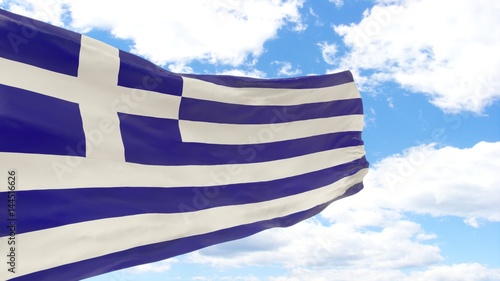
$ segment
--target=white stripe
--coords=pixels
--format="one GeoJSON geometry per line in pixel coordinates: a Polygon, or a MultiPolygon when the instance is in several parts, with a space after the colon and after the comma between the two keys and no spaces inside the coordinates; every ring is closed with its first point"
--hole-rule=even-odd
{"type": "Polygon", "coordinates": [[[116,112],[110,111],[113,100],[117,99],[119,94],[116,87],[118,80],[119,64],[118,49],[99,41],[82,35],[79,60],[78,77],[79,82],[77,88],[65,89],[71,91],[79,97],[79,105],[85,134],[86,146],[86,157],[109,159],[120,161],[124,161],[124,148],[120,130],[118,130],[119,126],[119,120],[116,112]],[[103,121],[110,128],[115,128],[117,129],[103,131],[103,121]]]}
{"type": "Polygon", "coordinates": [[[139,89],[127,88],[119,86],[119,90],[121,94],[120,100],[115,101],[113,108],[118,112],[126,113],[143,116],[172,119],[179,119],[179,111],[181,99],[182,97],[144,90],[139,89]]]}
{"type": "MultiPolygon", "coordinates": [[[[205,166],[159,166],[143,165],[98,159],[90,159],[79,157],[13,153],[0,153],[0,172],[16,167],[23,176],[19,184],[19,190],[33,190],[97,187],[133,186],[170,187],[197,186],[208,186],[272,180],[299,175],[328,168],[358,159],[365,155],[364,146],[355,146],[320,152],[291,158],[259,163],[232,164],[205,166]]],[[[5,191],[6,185],[0,185],[0,191],[5,191]]]]}
{"type": "Polygon", "coordinates": [[[77,77],[69,76],[29,65],[1,58],[0,59],[0,84],[2,84],[38,93],[68,101],[78,103],[80,98],[73,90],[78,81],[77,77]],[[48,81],[57,81],[57,83],[48,83],[48,81]]]}
{"type": "Polygon", "coordinates": [[[238,145],[267,143],[294,139],[314,136],[336,132],[357,131],[361,131],[363,127],[363,115],[348,115],[325,118],[313,119],[282,123],[251,125],[246,124],[242,125],[212,123],[181,120],[179,122],[179,126],[183,142],[191,142],[215,144],[229,144],[238,145]]]}
{"type": "MultiPolygon", "coordinates": [[[[196,235],[208,233],[232,227],[285,216],[309,209],[313,206],[318,206],[340,196],[351,186],[361,181],[368,169],[364,169],[352,176],[344,178],[330,185],[304,193],[259,203],[222,207],[182,214],[150,214],[129,216],[85,222],[44,230],[21,234],[16,237],[19,245],[18,257],[21,262],[18,271],[20,276],[41,270],[96,257],[140,246],[196,235]]],[[[0,240],[1,245],[8,245],[5,237],[0,240]]],[[[5,274],[6,270],[0,273],[5,274]]]]}
{"type": "Polygon", "coordinates": [[[223,86],[200,80],[191,78],[183,77],[183,97],[189,97],[204,100],[215,101],[234,104],[251,105],[297,105],[310,103],[359,98],[360,96],[354,82],[352,82],[330,87],[310,89],[290,89],[234,88],[223,86]]]}

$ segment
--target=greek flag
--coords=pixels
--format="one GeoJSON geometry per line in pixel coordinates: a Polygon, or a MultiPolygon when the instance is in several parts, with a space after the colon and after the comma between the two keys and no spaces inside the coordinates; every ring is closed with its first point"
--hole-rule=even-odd
{"type": "Polygon", "coordinates": [[[361,99],[350,72],[286,79],[258,79],[224,76],[174,74],[132,54],[117,49],[89,37],[0,10],[0,182],[0,280],[77,280],[120,269],[161,260],[219,243],[245,237],[269,228],[290,226],[317,214],[335,200],[359,192],[368,167],[362,139],[363,111],[361,99]]]}

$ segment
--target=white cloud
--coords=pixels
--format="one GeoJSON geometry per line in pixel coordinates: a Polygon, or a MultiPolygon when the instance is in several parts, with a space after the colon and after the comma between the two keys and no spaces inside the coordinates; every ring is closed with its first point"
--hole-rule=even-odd
{"type": "Polygon", "coordinates": [[[257,281],[262,280],[252,275],[247,275],[249,276],[230,276],[212,277],[200,276],[192,277],[191,280],[196,281],[257,281]]]}
{"type": "Polygon", "coordinates": [[[493,269],[477,264],[474,263],[470,264],[459,264],[448,266],[437,266],[421,271],[411,271],[408,273],[396,270],[376,270],[360,268],[355,268],[320,270],[296,269],[291,272],[288,276],[282,276],[270,278],[270,281],[294,281],[313,280],[317,281],[344,280],[360,280],[383,281],[427,281],[431,280],[450,281],[483,281],[500,280],[500,269],[493,269]]]}
{"type": "Polygon", "coordinates": [[[192,68],[192,67],[187,66],[186,63],[182,62],[176,62],[178,63],[173,63],[168,65],[167,68],[171,71],[177,73],[194,73],[194,71],[192,68]]]}
{"type": "Polygon", "coordinates": [[[264,78],[266,77],[266,73],[256,69],[247,70],[239,69],[228,69],[230,70],[226,70],[218,72],[215,74],[222,75],[227,75],[236,76],[247,77],[260,78],[264,78]]]}
{"type": "Polygon", "coordinates": [[[293,67],[291,62],[282,61],[284,62],[279,61],[275,61],[272,63],[281,66],[281,67],[278,71],[278,76],[296,76],[300,74],[301,74],[301,70],[297,68],[295,70],[293,67]]]}
{"type": "Polygon", "coordinates": [[[67,0],[72,17],[71,27],[84,31],[88,31],[92,29],[103,29],[110,30],[113,35],[122,39],[131,39],[134,43],[132,47],[133,52],[146,57],[159,64],[174,63],[179,62],[184,63],[196,59],[216,63],[239,65],[243,63],[250,57],[258,57],[263,51],[264,42],[275,37],[278,30],[290,23],[293,30],[302,30],[304,26],[301,21],[301,16],[298,10],[302,6],[303,0],[270,1],[266,0],[256,0],[242,1],[226,0],[210,1],[206,0],[166,1],[144,0],[139,2],[129,1],[67,0]],[[119,7],[120,12],[115,11],[119,7]]]}
{"type": "Polygon", "coordinates": [[[388,105],[390,108],[394,108],[393,98],[392,97],[388,97],[387,99],[388,105]]]}
{"type": "Polygon", "coordinates": [[[384,229],[374,230],[356,230],[347,224],[341,224],[325,226],[313,220],[306,221],[286,229],[274,229],[270,231],[266,231],[245,239],[214,246],[189,255],[190,262],[203,263],[218,267],[235,267],[243,265],[274,265],[278,263],[288,268],[313,267],[326,268],[343,266],[373,268],[399,268],[411,266],[426,266],[442,260],[438,247],[422,243],[418,238],[420,234],[426,234],[418,224],[405,220],[395,220],[387,223],[384,229]]]}
{"type": "Polygon", "coordinates": [[[315,18],[319,18],[319,17],[314,11],[312,7],[309,7],[309,14],[313,16],[315,18]]]}
{"type": "Polygon", "coordinates": [[[12,12],[46,22],[50,23],[57,26],[64,26],[63,20],[66,10],[64,6],[65,0],[25,0],[21,1],[9,1],[5,7],[12,12]]]}
{"type": "Polygon", "coordinates": [[[433,104],[448,112],[471,111],[479,113],[488,105],[500,98],[500,57],[500,29],[488,28],[500,25],[500,19],[497,14],[500,9],[500,2],[495,0],[480,0],[476,1],[460,0],[435,1],[429,0],[402,0],[398,1],[381,1],[369,10],[365,11],[363,20],[357,24],[335,26],[334,30],[343,37],[344,43],[351,49],[341,62],[342,67],[355,68],[372,72],[368,77],[372,82],[395,81],[408,90],[429,95],[433,104]]]}
{"type": "Polygon", "coordinates": [[[369,127],[375,127],[376,125],[376,117],[377,115],[375,110],[373,107],[369,107],[369,109],[368,111],[364,113],[364,122],[365,120],[364,127],[365,129],[369,127]]]}
{"type": "Polygon", "coordinates": [[[310,15],[314,18],[314,22],[315,26],[319,26],[320,27],[324,26],[326,22],[322,19],[320,17],[314,10],[312,7],[309,7],[309,15],[310,15]]]}
{"type": "Polygon", "coordinates": [[[329,0],[329,2],[334,3],[337,8],[339,8],[343,6],[344,2],[343,0],[329,0]]]}
{"type": "Polygon", "coordinates": [[[319,46],[321,50],[323,59],[328,64],[333,65],[337,63],[337,60],[336,55],[338,51],[337,49],[337,45],[333,43],[331,44],[326,43],[328,42],[321,42],[316,44],[319,46]]]}
{"type": "Polygon", "coordinates": [[[365,180],[367,188],[355,196],[341,200],[335,203],[335,208],[329,208],[322,213],[333,222],[355,222],[360,227],[373,225],[380,226],[387,217],[383,214],[389,210],[396,212],[408,212],[436,216],[455,216],[463,218],[472,225],[479,220],[494,222],[500,222],[500,164],[500,142],[493,143],[481,142],[471,148],[461,149],[450,147],[437,148],[432,145],[426,145],[414,147],[406,151],[401,155],[390,156],[373,165],[365,180]]]}
{"type": "Polygon", "coordinates": [[[304,23],[301,22],[297,22],[299,23],[296,23],[294,27],[291,29],[296,32],[301,32],[305,31],[308,27],[308,25],[304,23]]]}
{"type": "Polygon", "coordinates": [[[481,281],[500,280],[500,268],[492,269],[488,268],[482,265],[475,263],[470,264],[458,264],[450,266],[438,266],[432,267],[428,270],[421,272],[416,272],[411,274],[407,280],[432,280],[455,281],[466,281],[470,280],[481,281]]]}
{"type": "Polygon", "coordinates": [[[480,222],[477,218],[473,217],[469,218],[464,219],[464,223],[475,228],[481,227],[480,226],[480,222]]]}
{"type": "Polygon", "coordinates": [[[157,273],[164,272],[170,270],[172,264],[178,262],[176,259],[170,259],[162,261],[148,264],[145,264],[129,268],[125,270],[127,272],[133,274],[141,274],[149,272],[153,272],[157,273]]]}

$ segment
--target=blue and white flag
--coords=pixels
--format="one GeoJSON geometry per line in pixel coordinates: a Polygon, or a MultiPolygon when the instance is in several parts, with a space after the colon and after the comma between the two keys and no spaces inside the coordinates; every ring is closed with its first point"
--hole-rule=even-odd
{"type": "Polygon", "coordinates": [[[161,260],[219,243],[245,237],[269,228],[289,226],[315,215],[337,199],[354,194],[363,188],[362,180],[368,169],[362,138],[363,112],[361,99],[350,72],[318,76],[270,80],[208,75],[179,75],[166,71],[139,57],[79,34],[0,10],[0,280],[76,280],[120,269],[161,260]]]}

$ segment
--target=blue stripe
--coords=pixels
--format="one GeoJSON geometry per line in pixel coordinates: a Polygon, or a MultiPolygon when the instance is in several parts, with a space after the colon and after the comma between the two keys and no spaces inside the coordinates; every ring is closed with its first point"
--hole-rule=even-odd
{"type": "Polygon", "coordinates": [[[78,70],[81,35],[64,29],[47,24],[42,22],[17,15],[0,9],[0,57],[35,66],[49,70],[69,75],[76,76],[78,70]]]}
{"type": "Polygon", "coordinates": [[[118,85],[130,88],[141,89],[167,94],[180,96],[182,93],[183,82],[181,76],[167,71],[140,57],[120,50],[119,54],[120,60],[120,68],[118,78],[118,85]]]}
{"type": "MultiPolygon", "coordinates": [[[[364,157],[355,161],[334,167],[293,177],[265,182],[261,182],[203,187],[164,188],[144,187],[87,188],[83,189],[43,190],[20,191],[16,192],[16,201],[18,233],[22,233],[64,225],[81,222],[106,218],[151,213],[177,213],[188,212],[224,206],[254,203],[276,199],[297,194],[325,186],[352,175],[369,165],[364,157]]],[[[0,202],[7,202],[7,193],[3,191],[0,195],[0,202]]],[[[0,208],[0,212],[7,214],[7,207],[4,203],[0,208]]],[[[0,229],[0,236],[7,235],[7,229],[0,229]]]]}
{"type": "Polygon", "coordinates": [[[280,123],[303,120],[322,118],[354,114],[363,114],[363,109],[361,99],[353,99],[325,102],[288,106],[257,106],[232,104],[203,100],[188,98],[182,98],[180,107],[179,118],[183,120],[235,124],[261,124],[280,123]]]}
{"type": "Polygon", "coordinates": [[[253,145],[225,145],[181,142],[176,120],[132,115],[119,113],[120,121],[120,126],[125,152],[125,158],[127,162],[154,165],[209,165],[233,163],[244,163],[269,161],[293,157],[343,147],[362,145],[361,132],[349,132],[333,133],[305,138],[253,145]]]}
{"type": "Polygon", "coordinates": [[[201,75],[183,74],[183,76],[202,80],[223,86],[239,88],[272,88],[295,89],[307,89],[328,87],[335,86],[351,82],[354,82],[353,77],[350,71],[339,72],[339,73],[317,76],[311,76],[296,78],[274,79],[261,79],[245,77],[241,77],[218,75],[201,75]]]}
{"type": "MultiPolygon", "coordinates": [[[[179,255],[217,244],[246,237],[267,229],[277,227],[287,227],[309,218],[321,212],[335,199],[327,203],[315,207],[305,211],[286,216],[225,229],[205,234],[199,235],[138,247],[123,251],[114,253],[99,257],[65,265],[42,271],[37,272],[17,278],[8,279],[14,281],[57,281],[78,280],[133,266],[159,261],[179,255]]],[[[355,193],[363,188],[363,184],[359,183],[350,187],[346,193],[350,195],[355,193]]],[[[170,230],[165,229],[166,233],[170,230]]]]}
{"type": "Polygon", "coordinates": [[[85,136],[79,108],[78,104],[43,95],[37,93],[0,84],[0,151],[5,152],[15,152],[60,155],[84,156],[86,152],[85,140],[85,136]]]}

